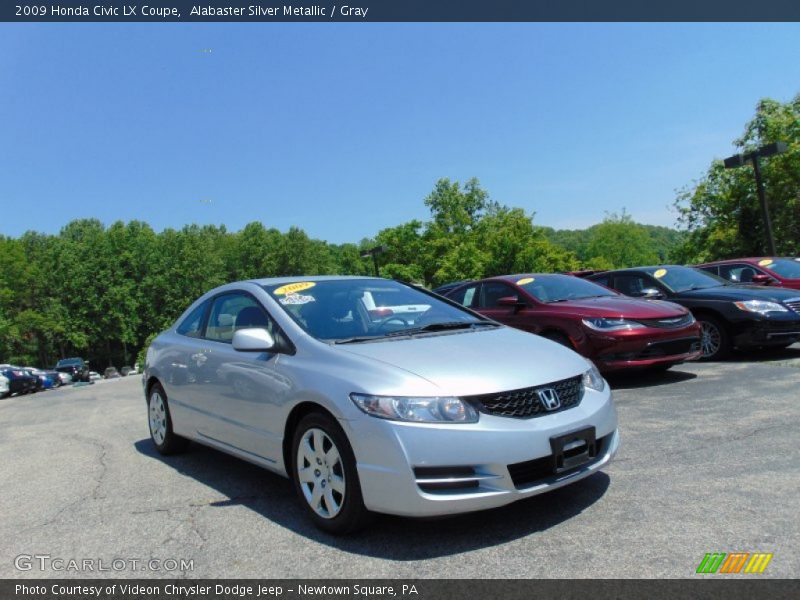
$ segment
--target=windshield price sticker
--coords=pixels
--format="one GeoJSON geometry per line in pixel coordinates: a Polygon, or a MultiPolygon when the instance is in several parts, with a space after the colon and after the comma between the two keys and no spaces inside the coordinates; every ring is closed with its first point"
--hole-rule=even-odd
{"type": "Polygon", "coordinates": [[[517,285],[525,285],[529,283],[535,282],[535,278],[531,277],[526,277],[528,278],[524,278],[517,281],[517,285]]]}
{"type": "Polygon", "coordinates": [[[654,277],[659,279],[663,277],[667,274],[667,270],[662,268],[657,270],[654,273],[654,277]]]}
{"type": "Polygon", "coordinates": [[[766,259],[759,261],[758,265],[761,266],[767,266],[773,263],[773,260],[771,259],[766,259]]]}
{"type": "Polygon", "coordinates": [[[272,294],[279,295],[289,295],[315,287],[316,284],[313,282],[298,282],[284,285],[274,290],[272,294]]]}

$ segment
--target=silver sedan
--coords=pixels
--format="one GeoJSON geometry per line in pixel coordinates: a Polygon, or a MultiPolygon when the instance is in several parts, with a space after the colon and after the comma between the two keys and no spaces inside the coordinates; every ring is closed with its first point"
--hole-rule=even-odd
{"type": "Polygon", "coordinates": [[[609,462],[618,449],[617,419],[608,385],[590,362],[557,343],[501,325],[429,292],[393,281],[360,277],[298,277],[245,281],[222,286],[202,296],[149,346],[143,377],[152,441],[161,453],[181,451],[193,439],[291,478],[307,514],[319,527],[335,533],[351,532],[367,523],[373,513],[418,516],[444,515],[495,507],[572,483],[592,474],[609,462]]]}

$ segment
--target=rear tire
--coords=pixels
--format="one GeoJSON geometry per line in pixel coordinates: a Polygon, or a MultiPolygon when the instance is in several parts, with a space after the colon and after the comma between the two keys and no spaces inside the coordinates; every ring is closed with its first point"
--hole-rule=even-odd
{"type": "Polygon", "coordinates": [[[293,436],[290,471],[297,495],[307,514],[317,527],[337,535],[350,533],[362,528],[370,522],[373,515],[364,506],[356,465],[355,456],[344,432],[336,421],[328,415],[320,412],[314,412],[304,417],[297,426],[293,436]]]}
{"type": "Polygon", "coordinates": [[[696,318],[701,327],[701,348],[703,355],[699,360],[705,361],[720,360],[726,358],[730,353],[732,349],[732,344],[731,337],[726,325],[719,318],[708,315],[701,315],[696,318]]]}
{"type": "Polygon", "coordinates": [[[158,452],[164,456],[184,451],[188,445],[188,440],[179,436],[174,433],[166,395],[163,388],[159,383],[155,383],[150,389],[148,395],[148,422],[150,430],[151,438],[158,452]]]}

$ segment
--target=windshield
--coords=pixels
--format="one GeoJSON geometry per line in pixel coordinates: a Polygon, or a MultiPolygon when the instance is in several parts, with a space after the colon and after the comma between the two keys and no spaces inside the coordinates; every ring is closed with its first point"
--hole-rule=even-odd
{"type": "Polygon", "coordinates": [[[374,341],[378,339],[452,329],[469,329],[473,327],[492,325],[492,323],[413,288],[390,280],[372,279],[339,279],[341,280],[311,281],[268,285],[263,287],[278,303],[307,333],[320,340],[338,342],[374,341]]]}
{"type": "Polygon", "coordinates": [[[722,286],[728,283],[726,280],[701,270],[693,268],[678,266],[671,266],[669,267],[661,267],[648,269],[647,272],[672,291],[676,293],[688,291],[722,286]]]}
{"type": "Polygon", "coordinates": [[[598,297],[616,296],[618,294],[593,282],[567,275],[540,275],[520,278],[516,283],[540,302],[548,303],[598,297]]]}
{"type": "Polygon", "coordinates": [[[781,277],[789,279],[800,279],[800,258],[793,259],[783,258],[778,258],[763,266],[764,266],[781,277]]]}
{"type": "Polygon", "coordinates": [[[62,359],[58,361],[57,366],[68,366],[79,365],[83,362],[82,361],[81,359],[71,358],[73,359],[62,359]]]}

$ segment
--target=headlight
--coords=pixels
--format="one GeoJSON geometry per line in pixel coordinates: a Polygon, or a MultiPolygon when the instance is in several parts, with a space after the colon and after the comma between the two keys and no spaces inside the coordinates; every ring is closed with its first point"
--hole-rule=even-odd
{"type": "Polygon", "coordinates": [[[790,312],[787,308],[780,304],[775,302],[759,300],[749,300],[734,303],[736,307],[743,311],[752,312],[764,315],[768,313],[790,312]]]}
{"type": "Polygon", "coordinates": [[[594,364],[591,364],[591,368],[584,373],[582,379],[584,387],[590,389],[600,392],[604,390],[605,386],[605,381],[597,368],[594,364]]]}
{"type": "Polygon", "coordinates": [[[609,332],[609,331],[632,330],[646,327],[643,324],[630,320],[622,318],[605,318],[600,317],[596,318],[591,318],[583,319],[582,323],[589,328],[598,331],[609,332]]]}
{"type": "Polygon", "coordinates": [[[473,423],[478,421],[478,413],[474,407],[458,398],[452,397],[414,397],[380,396],[352,393],[349,398],[364,412],[375,417],[393,420],[421,422],[473,423]]]}

